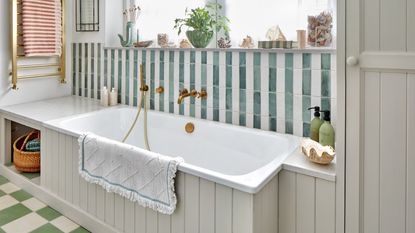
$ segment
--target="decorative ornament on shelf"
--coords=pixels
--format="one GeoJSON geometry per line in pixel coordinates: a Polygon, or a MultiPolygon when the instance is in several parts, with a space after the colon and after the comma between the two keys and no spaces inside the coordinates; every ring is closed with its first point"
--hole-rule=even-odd
{"type": "Polygon", "coordinates": [[[304,139],[301,143],[301,151],[302,151],[304,155],[306,155],[309,160],[315,163],[322,164],[326,165],[332,163],[330,162],[334,159],[335,153],[334,149],[330,146],[323,146],[319,143],[307,138],[308,139],[304,139]]]}
{"type": "Polygon", "coordinates": [[[332,41],[332,32],[331,34],[333,19],[332,14],[329,12],[323,12],[316,16],[308,16],[308,35],[307,40],[309,45],[319,47],[326,47],[331,45],[332,41]]]}
{"type": "Polygon", "coordinates": [[[180,44],[180,48],[192,48],[192,44],[186,39],[182,39],[184,40],[181,40],[180,44]]]}
{"type": "Polygon", "coordinates": [[[170,42],[169,39],[168,35],[164,33],[159,33],[157,37],[157,41],[159,46],[162,48],[174,48],[177,46],[173,43],[175,42],[170,42]]]}
{"type": "Polygon", "coordinates": [[[225,37],[221,37],[217,42],[218,47],[221,48],[230,48],[231,46],[231,39],[230,41],[229,37],[223,38],[225,37]]]}
{"type": "Polygon", "coordinates": [[[251,36],[249,36],[247,35],[245,39],[244,37],[242,44],[238,45],[242,48],[254,48],[254,41],[251,36]]]}
{"type": "Polygon", "coordinates": [[[139,37],[137,28],[136,27],[136,22],[138,18],[141,13],[141,8],[137,5],[133,5],[129,8],[123,10],[123,13],[124,19],[127,23],[126,24],[126,32],[125,39],[122,34],[118,34],[118,36],[120,40],[121,45],[124,47],[131,47],[134,43],[135,42],[139,41],[139,37]]]}
{"type": "Polygon", "coordinates": [[[267,33],[266,34],[266,38],[270,41],[286,41],[286,37],[285,36],[282,32],[279,26],[279,24],[268,29],[267,33]]]}
{"type": "Polygon", "coordinates": [[[152,43],[153,45],[153,41],[151,40],[147,40],[149,41],[138,41],[134,43],[134,47],[143,48],[149,47],[152,43]]]}

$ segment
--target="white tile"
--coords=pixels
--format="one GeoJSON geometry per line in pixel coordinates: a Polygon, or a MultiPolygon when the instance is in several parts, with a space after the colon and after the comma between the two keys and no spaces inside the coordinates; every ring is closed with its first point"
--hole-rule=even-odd
{"type": "Polygon", "coordinates": [[[0,210],[2,210],[12,206],[19,203],[18,201],[11,196],[7,195],[3,195],[5,196],[0,197],[0,210]]]}
{"type": "Polygon", "coordinates": [[[239,69],[239,52],[232,52],[232,65],[238,67],[239,69]]]}
{"type": "Polygon", "coordinates": [[[20,188],[15,185],[14,184],[9,182],[9,183],[4,184],[0,186],[0,190],[1,190],[7,194],[13,193],[14,192],[20,190],[20,188]]]}
{"type": "Polygon", "coordinates": [[[35,198],[31,198],[29,199],[24,201],[21,203],[30,209],[30,210],[35,211],[36,211],[45,207],[46,207],[46,204],[45,204],[37,199],[35,198]]]}
{"type": "Polygon", "coordinates": [[[34,230],[47,223],[47,220],[40,216],[36,213],[33,212],[21,218],[15,220],[3,226],[2,227],[3,230],[7,232],[20,233],[25,233],[30,232],[34,230]]]}
{"type": "Polygon", "coordinates": [[[188,64],[190,64],[190,52],[191,51],[188,50],[184,51],[184,60],[185,66],[188,64]]]}
{"type": "Polygon", "coordinates": [[[207,86],[212,86],[213,84],[213,65],[207,65],[207,86]]]}
{"type": "Polygon", "coordinates": [[[246,69],[246,89],[249,90],[253,90],[254,86],[254,71],[253,66],[248,66],[247,64],[246,69]]]}
{"type": "Polygon", "coordinates": [[[222,87],[220,87],[219,90],[219,109],[226,109],[226,88],[222,87]]]}
{"type": "Polygon", "coordinates": [[[302,121],[294,121],[293,124],[293,134],[296,136],[302,137],[303,135],[303,125],[302,121]]]}
{"type": "Polygon", "coordinates": [[[312,53],[311,58],[311,66],[313,70],[321,70],[321,53],[312,53]]]}
{"type": "Polygon", "coordinates": [[[331,121],[334,128],[336,127],[337,119],[337,99],[333,98],[331,100],[331,121]]]}
{"type": "Polygon", "coordinates": [[[207,86],[207,94],[208,92],[207,101],[207,107],[212,108],[213,108],[213,86],[207,86]]]}
{"type": "Polygon", "coordinates": [[[174,107],[174,112],[175,114],[179,114],[179,106],[180,105],[176,104],[176,98],[178,98],[179,92],[179,58],[180,54],[178,50],[176,51],[174,51],[174,80],[173,78],[174,82],[174,99],[175,97],[174,102],[175,102],[174,107]]]}
{"type": "Polygon", "coordinates": [[[296,121],[302,121],[302,96],[300,95],[294,95],[293,102],[293,120],[296,121]]]}
{"type": "Polygon", "coordinates": [[[263,116],[267,116],[268,118],[269,112],[269,96],[268,92],[262,92],[261,95],[261,115],[263,116]]]}
{"type": "Polygon", "coordinates": [[[281,93],[285,91],[285,70],[283,69],[278,68],[277,71],[277,92],[281,92],[281,93]]]}
{"type": "Polygon", "coordinates": [[[283,93],[277,93],[277,117],[280,118],[285,118],[285,94],[283,93]]]}
{"type": "Polygon", "coordinates": [[[223,123],[227,122],[226,121],[226,110],[224,109],[220,109],[219,112],[219,121],[223,123]]]}
{"type": "Polygon", "coordinates": [[[213,65],[213,56],[214,52],[212,51],[207,51],[207,64],[209,65],[213,65]]]}
{"type": "Polygon", "coordinates": [[[285,53],[278,53],[277,56],[277,68],[280,68],[285,69],[285,53]]]}
{"type": "Polygon", "coordinates": [[[293,59],[294,65],[293,63],[294,69],[302,69],[303,64],[302,63],[302,53],[294,53],[294,57],[293,59]]]}
{"type": "Polygon", "coordinates": [[[232,123],[235,125],[239,125],[239,112],[233,112],[232,115],[232,123]]]}
{"type": "Polygon", "coordinates": [[[277,132],[280,133],[285,133],[285,119],[283,118],[277,118],[277,132]]]}
{"type": "Polygon", "coordinates": [[[319,70],[312,70],[311,77],[311,95],[314,96],[321,96],[321,71],[319,70]]]}
{"type": "Polygon", "coordinates": [[[293,93],[296,94],[301,95],[302,93],[302,70],[298,69],[294,69],[293,74],[293,89],[294,87],[293,93]]]}
{"type": "Polygon", "coordinates": [[[246,116],[246,127],[251,128],[253,128],[253,114],[251,114],[247,113],[246,116]]]}
{"type": "Polygon", "coordinates": [[[122,50],[121,58],[123,62],[122,61],[122,66],[120,67],[121,71],[121,87],[119,91],[120,94],[121,92],[121,103],[124,104],[125,104],[126,84],[126,63],[123,61],[126,61],[126,50],[122,50]]]}
{"type": "Polygon", "coordinates": [[[60,216],[52,221],[50,223],[62,231],[66,233],[74,230],[80,226],[78,225],[69,219],[64,216],[60,216]]]}
{"type": "Polygon", "coordinates": [[[269,64],[269,53],[267,52],[261,52],[261,66],[266,67],[268,70],[269,64]]]}
{"type": "Polygon", "coordinates": [[[219,54],[219,65],[226,65],[226,52],[224,51],[220,51],[219,54]]]}
{"type": "MultiPolygon", "coordinates": [[[[155,73],[154,84],[154,88],[158,88],[160,85],[160,61],[159,63],[160,57],[160,51],[155,51],[155,73]]],[[[160,94],[156,93],[154,89],[154,106],[157,111],[160,109],[160,104],[159,98],[160,100],[160,94]]]]}
{"type": "MultiPolygon", "coordinates": [[[[311,106],[320,106],[321,108],[321,98],[319,97],[312,96],[311,99],[311,106]]],[[[312,111],[310,111],[310,118],[312,115],[312,111]]]]}
{"type": "Polygon", "coordinates": [[[246,112],[249,113],[253,114],[254,104],[253,95],[253,91],[251,90],[247,90],[246,93],[246,112]]]}
{"type": "Polygon", "coordinates": [[[209,106],[206,111],[207,111],[207,115],[206,113],[207,117],[207,120],[213,120],[213,108],[209,108],[209,106]]]}
{"type": "Polygon", "coordinates": [[[335,54],[331,54],[331,70],[336,71],[337,69],[337,55],[335,54]]]}
{"type": "Polygon", "coordinates": [[[249,67],[253,67],[254,63],[253,58],[254,60],[254,57],[253,52],[246,52],[246,66],[249,67]]]}
{"type": "Polygon", "coordinates": [[[331,71],[331,97],[333,98],[337,98],[337,75],[336,71],[331,71]]]}
{"type": "Polygon", "coordinates": [[[220,87],[224,87],[225,89],[226,85],[226,66],[224,65],[220,65],[219,68],[219,85],[220,87]]]}

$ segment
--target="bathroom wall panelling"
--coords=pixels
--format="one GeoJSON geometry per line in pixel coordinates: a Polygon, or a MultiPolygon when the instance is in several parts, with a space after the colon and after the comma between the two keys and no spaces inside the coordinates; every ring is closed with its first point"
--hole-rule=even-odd
{"type": "Polygon", "coordinates": [[[306,109],[310,106],[319,105],[326,109],[332,110],[333,114],[332,119],[335,125],[336,113],[336,62],[336,57],[333,51],[322,52],[322,50],[277,50],[273,51],[215,50],[146,49],[105,48],[101,43],[73,43],[72,48],[72,61],[73,81],[72,94],[91,98],[100,99],[100,90],[102,86],[113,87],[118,90],[118,101],[123,104],[136,106],[139,100],[139,64],[143,63],[146,83],[150,86],[149,97],[149,109],[244,126],[303,136],[308,136],[309,126],[312,113],[306,109]],[[206,89],[209,97],[205,100],[186,98],[183,105],[176,104],[179,92],[183,88],[200,90],[206,89]],[[163,86],[166,91],[162,94],[156,94],[155,89],[159,86],[163,86]]]}
{"type": "MultiPolygon", "coordinates": [[[[208,180],[179,171],[176,180],[176,190],[178,198],[177,210],[171,215],[162,215],[148,208],[142,207],[114,193],[108,193],[98,185],[87,183],[78,173],[78,156],[79,146],[77,138],[45,128],[42,132],[42,161],[41,186],[55,195],[59,200],[69,203],[78,209],[96,218],[99,222],[120,232],[153,233],[171,232],[176,233],[229,233],[233,232],[242,233],[299,233],[303,232],[312,233],[324,233],[334,232],[335,222],[335,183],[333,182],[284,170],[274,177],[259,193],[251,194],[239,191],[208,180]]],[[[80,218],[78,213],[69,211],[66,215],[87,228],[91,223],[84,219],[80,218]]]]}

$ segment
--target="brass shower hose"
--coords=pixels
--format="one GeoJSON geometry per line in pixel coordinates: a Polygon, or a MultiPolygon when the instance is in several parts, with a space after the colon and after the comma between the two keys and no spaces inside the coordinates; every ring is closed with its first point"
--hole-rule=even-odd
{"type": "Polygon", "coordinates": [[[145,84],[144,79],[143,66],[141,63],[140,68],[140,80],[141,84],[140,89],[141,94],[140,95],[140,100],[138,106],[138,111],[132,124],[122,141],[123,143],[127,140],[135,126],[137,122],[141,112],[142,106],[144,106],[144,140],[146,149],[150,151],[151,150],[149,144],[148,140],[147,121],[147,108],[148,110],[146,98],[148,90],[148,86],[145,84]]]}

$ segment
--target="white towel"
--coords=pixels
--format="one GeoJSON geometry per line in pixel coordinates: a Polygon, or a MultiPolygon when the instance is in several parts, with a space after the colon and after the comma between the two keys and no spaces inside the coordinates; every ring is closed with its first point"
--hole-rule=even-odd
{"type": "Polygon", "coordinates": [[[23,40],[25,56],[60,56],[62,52],[62,11],[61,0],[22,0],[22,11],[23,33],[23,40]]]}
{"type": "Polygon", "coordinates": [[[79,173],[87,182],[94,183],[99,185],[109,192],[114,192],[132,201],[138,202],[142,206],[150,208],[164,214],[172,214],[175,210],[177,201],[174,189],[174,177],[175,179],[178,164],[184,160],[179,157],[175,158],[164,156],[126,144],[98,136],[90,133],[87,133],[80,136],[78,140],[80,146],[79,155],[79,173]]]}

